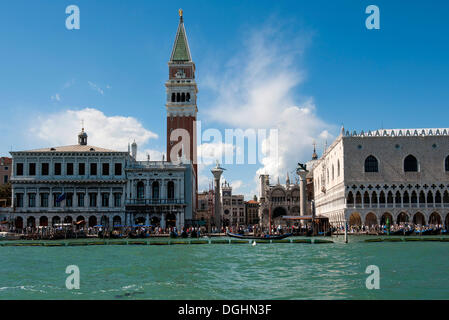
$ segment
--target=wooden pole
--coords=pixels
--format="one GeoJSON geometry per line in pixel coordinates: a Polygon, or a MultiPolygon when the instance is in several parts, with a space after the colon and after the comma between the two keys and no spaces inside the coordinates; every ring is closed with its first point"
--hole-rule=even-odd
{"type": "Polygon", "coordinates": [[[271,212],[272,208],[270,204],[269,211],[269,235],[271,235],[271,212]]]}

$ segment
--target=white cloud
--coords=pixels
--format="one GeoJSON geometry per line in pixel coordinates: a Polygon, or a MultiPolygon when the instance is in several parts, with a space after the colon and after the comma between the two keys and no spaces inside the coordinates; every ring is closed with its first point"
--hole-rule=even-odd
{"type": "Polygon", "coordinates": [[[88,81],[88,83],[91,88],[92,89],[96,91],[102,95],[104,95],[104,90],[101,88],[96,84],[90,81],[88,81]]]}
{"type": "Polygon", "coordinates": [[[235,180],[231,182],[231,186],[233,189],[233,193],[238,192],[238,190],[242,187],[243,183],[243,181],[241,180],[235,180]]]}
{"type": "Polygon", "coordinates": [[[232,144],[228,144],[221,142],[214,142],[210,143],[203,143],[197,146],[197,153],[198,163],[208,165],[215,164],[217,159],[222,164],[225,154],[232,154],[235,148],[232,144]]]}
{"type": "MultiPolygon", "coordinates": [[[[301,56],[309,41],[309,37],[304,35],[293,37],[281,27],[270,26],[252,33],[245,44],[244,50],[232,58],[230,62],[226,64],[225,71],[218,76],[210,75],[206,77],[208,87],[214,91],[218,97],[206,114],[211,120],[234,127],[253,128],[278,129],[278,158],[266,154],[261,161],[262,166],[258,170],[253,182],[258,183],[258,174],[263,173],[271,174],[273,180],[278,176],[285,177],[286,171],[291,172],[295,169],[297,162],[310,160],[313,141],[321,143],[323,139],[332,139],[331,132],[337,129],[335,126],[327,124],[317,116],[315,104],[313,98],[298,99],[294,89],[304,81],[305,73],[301,67],[301,56]]],[[[267,141],[263,144],[267,147],[267,141]]]]}
{"type": "Polygon", "coordinates": [[[49,146],[60,146],[77,144],[77,136],[80,131],[82,121],[84,121],[84,126],[88,136],[88,144],[100,147],[121,151],[126,151],[128,147],[128,143],[135,140],[138,145],[143,146],[151,139],[159,138],[156,134],[144,128],[140,121],[132,117],[116,116],[107,116],[102,111],[91,108],[86,108],[81,110],[67,110],[51,114],[40,116],[33,122],[29,130],[30,135],[35,144],[45,144],[49,146]]]}
{"type": "Polygon", "coordinates": [[[61,101],[61,98],[59,94],[57,92],[55,95],[51,96],[51,100],[54,101],[59,101],[57,102],[61,101]]]}

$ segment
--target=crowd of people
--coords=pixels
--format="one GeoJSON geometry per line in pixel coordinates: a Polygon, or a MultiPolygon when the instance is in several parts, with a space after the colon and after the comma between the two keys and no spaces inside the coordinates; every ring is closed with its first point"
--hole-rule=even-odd
{"type": "MultiPolygon", "coordinates": [[[[410,223],[402,223],[389,225],[384,224],[380,225],[373,225],[369,226],[365,225],[348,225],[348,233],[355,234],[383,234],[387,232],[387,231],[392,232],[400,231],[409,232],[414,232],[418,233],[429,230],[432,230],[436,232],[440,231],[443,233],[447,231],[447,227],[441,224],[417,225],[410,223]]],[[[338,233],[344,233],[346,227],[340,226],[336,228],[338,233]]]]}
{"type": "MultiPolygon", "coordinates": [[[[211,236],[226,235],[227,233],[244,234],[251,234],[256,236],[260,236],[265,234],[280,235],[287,233],[291,233],[294,235],[311,235],[312,230],[310,225],[300,226],[289,226],[273,225],[271,231],[267,228],[263,228],[258,225],[223,226],[223,228],[211,227],[209,232],[205,226],[191,226],[180,229],[174,226],[163,228],[159,226],[149,226],[117,227],[105,228],[102,226],[94,226],[88,227],[84,225],[79,225],[62,224],[53,226],[30,226],[20,229],[18,229],[13,226],[8,227],[2,224],[0,231],[7,231],[21,235],[25,239],[51,239],[95,237],[104,238],[134,238],[161,237],[168,236],[172,237],[195,238],[206,236],[211,236]]],[[[415,234],[425,234],[432,231],[432,234],[448,234],[447,226],[439,224],[421,225],[417,225],[410,223],[400,223],[402,224],[382,225],[348,225],[348,234],[381,234],[402,232],[405,234],[417,233],[415,234]]],[[[345,230],[344,224],[343,225],[327,230],[323,233],[343,234],[345,230]]],[[[315,233],[322,234],[324,230],[315,230],[315,233]]]]}

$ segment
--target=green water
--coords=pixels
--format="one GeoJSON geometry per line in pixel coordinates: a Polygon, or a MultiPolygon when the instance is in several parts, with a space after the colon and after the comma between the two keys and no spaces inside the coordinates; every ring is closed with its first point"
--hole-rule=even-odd
{"type": "Polygon", "coordinates": [[[70,247],[0,247],[1,268],[0,277],[0,299],[449,299],[449,242],[393,242],[363,243],[363,237],[353,237],[348,245],[338,241],[333,244],[260,244],[253,246],[246,244],[221,244],[154,246],[122,246],[118,245],[70,247]],[[65,270],[68,265],[77,265],[80,269],[81,286],[79,290],[68,290],[65,286],[66,276],[65,270]],[[377,265],[380,270],[380,290],[366,290],[365,281],[368,275],[364,271],[368,265],[377,265]]]}

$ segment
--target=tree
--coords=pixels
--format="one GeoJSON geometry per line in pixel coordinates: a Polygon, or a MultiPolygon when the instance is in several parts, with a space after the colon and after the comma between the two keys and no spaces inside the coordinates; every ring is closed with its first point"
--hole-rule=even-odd
{"type": "Polygon", "coordinates": [[[11,206],[12,195],[12,191],[11,184],[9,183],[0,186],[0,206],[11,206]]]}

